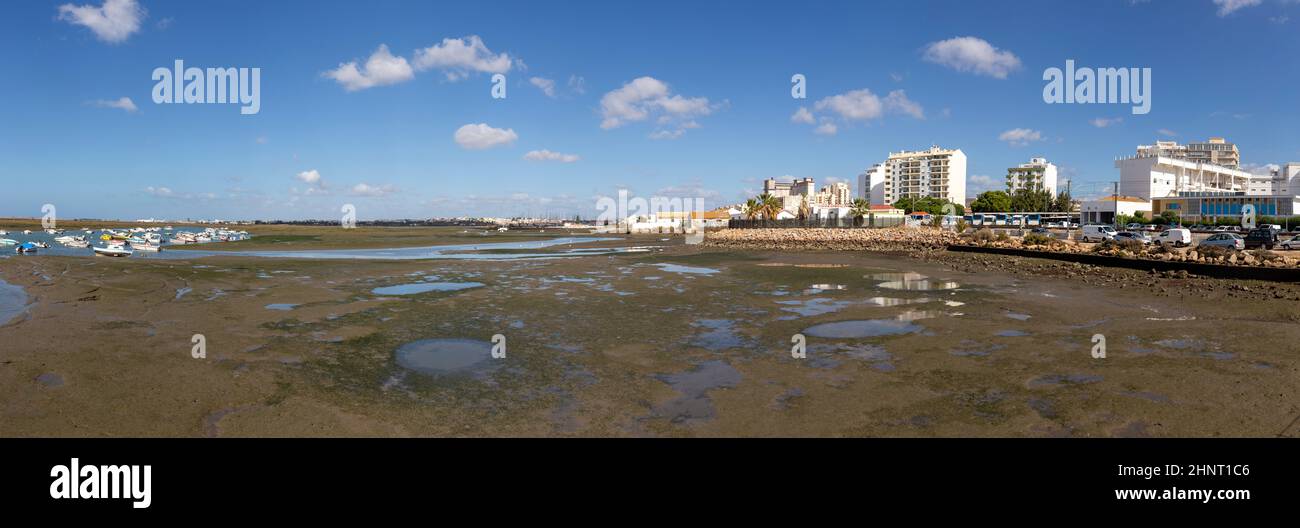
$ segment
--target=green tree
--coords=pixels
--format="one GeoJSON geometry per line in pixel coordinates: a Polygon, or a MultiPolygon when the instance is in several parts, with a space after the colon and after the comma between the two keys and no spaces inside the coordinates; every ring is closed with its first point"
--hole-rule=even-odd
{"type": "Polygon", "coordinates": [[[1012,204],[1011,198],[1006,192],[1000,191],[987,191],[978,195],[976,200],[970,205],[973,212],[1007,212],[1011,210],[1012,204]]]}

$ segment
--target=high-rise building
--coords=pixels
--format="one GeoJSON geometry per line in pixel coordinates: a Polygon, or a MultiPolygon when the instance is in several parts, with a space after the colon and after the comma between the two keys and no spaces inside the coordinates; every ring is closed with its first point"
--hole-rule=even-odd
{"type": "Polygon", "coordinates": [[[884,205],[884,183],[885,173],[884,164],[877,163],[861,173],[858,180],[859,197],[868,200],[869,204],[884,205]]]}
{"type": "Polygon", "coordinates": [[[1053,197],[1057,195],[1057,167],[1043,158],[1032,158],[1030,162],[1009,168],[1006,178],[1007,192],[1012,193],[1020,189],[1045,190],[1050,192],[1053,197]]]}
{"type": "Polygon", "coordinates": [[[1240,152],[1235,144],[1226,142],[1222,137],[1213,137],[1206,141],[1181,145],[1173,141],[1157,141],[1155,145],[1142,145],[1137,148],[1137,157],[1165,157],[1215,165],[1232,169],[1240,169],[1240,152]]]}
{"type": "MultiPolygon", "coordinates": [[[[960,204],[965,203],[967,157],[960,149],[942,149],[936,145],[927,150],[892,153],[882,165],[880,204],[889,205],[906,198],[937,198],[960,204]]],[[[875,189],[873,184],[872,193],[874,199],[875,189]]]]}
{"type": "Polygon", "coordinates": [[[836,182],[825,187],[813,195],[812,205],[826,207],[832,207],[849,206],[852,202],[852,193],[849,184],[842,182],[836,182]]]}

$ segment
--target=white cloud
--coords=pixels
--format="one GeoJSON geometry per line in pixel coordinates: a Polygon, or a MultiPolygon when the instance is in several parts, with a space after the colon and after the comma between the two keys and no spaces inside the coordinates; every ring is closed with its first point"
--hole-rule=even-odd
{"type": "MultiPolygon", "coordinates": [[[[644,121],[653,114],[659,114],[658,124],[666,124],[676,121],[691,122],[692,118],[711,114],[715,108],[707,98],[701,97],[690,98],[672,94],[669,86],[660,80],[646,76],[631,80],[618,89],[606,93],[601,100],[602,120],[601,129],[613,129],[631,122],[644,121]]],[[[669,134],[680,136],[685,126],[669,134]]]]}
{"type": "Polygon", "coordinates": [[[568,85],[571,90],[580,95],[584,95],[586,92],[586,82],[584,77],[573,75],[571,75],[568,81],[568,85]]]}
{"type": "Polygon", "coordinates": [[[316,187],[323,187],[324,185],[321,175],[317,170],[314,169],[298,173],[295,177],[298,180],[309,185],[316,187]]]}
{"type": "Polygon", "coordinates": [[[174,192],[170,188],[166,187],[156,187],[150,186],[145,188],[145,193],[158,197],[170,197],[174,196],[174,192]]]}
{"type": "Polygon", "coordinates": [[[120,109],[129,112],[136,112],[138,109],[131,99],[128,97],[122,97],[115,100],[101,100],[91,101],[90,104],[99,107],[120,109]]]}
{"type": "Polygon", "coordinates": [[[821,135],[833,136],[837,134],[838,128],[834,121],[823,117],[821,125],[814,129],[814,133],[821,135]]]}
{"type": "Polygon", "coordinates": [[[814,108],[819,111],[829,110],[848,120],[869,120],[879,118],[883,113],[883,105],[880,99],[869,90],[861,89],[831,96],[822,99],[815,103],[814,108]]]}
{"type": "Polygon", "coordinates": [[[553,80],[540,77],[533,77],[529,79],[530,83],[539,89],[548,97],[554,98],[556,94],[555,91],[555,81],[553,80]]]}
{"type": "Polygon", "coordinates": [[[816,121],[812,113],[805,107],[800,107],[790,118],[791,122],[806,124],[814,124],[816,121]]]}
{"type": "Polygon", "coordinates": [[[667,130],[661,130],[663,129],[652,132],[648,137],[651,139],[656,140],[675,140],[680,138],[685,133],[685,129],[667,130]]]}
{"type": "Polygon", "coordinates": [[[506,53],[494,54],[487,48],[480,37],[472,35],[461,39],[446,38],[439,44],[416,50],[412,61],[416,69],[422,71],[433,69],[442,69],[448,79],[454,81],[465,79],[473,72],[494,73],[506,73],[514,66],[515,60],[506,53]]]}
{"type": "Polygon", "coordinates": [[[1263,0],[1213,0],[1213,2],[1218,8],[1217,13],[1219,17],[1225,17],[1241,9],[1260,5],[1263,0]]]}
{"type": "Polygon", "coordinates": [[[1106,128],[1110,126],[1118,124],[1123,122],[1123,118],[1117,118],[1096,118],[1088,122],[1096,128],[1106,128]]]}
{"type": "Polygon", "coordinates": [[[87,27],[102,41],[114,44],[124,42],[133,34],[139,31],[142,21],[147,15],[145,10],[134,0],[105,0],[102,6],[64,4],[59,7],[58,19],[70,23],[87,27]]]}
{"type": "Polygon", "coordinates": [[[896,82],[901,82],[904,80],[904,76],[902,74],[896,73],[890,73],[889,75],[892,80],[896,82]]]}
{"type": "Polygon", "coordinates": [[[1162,128],[1156,131],[1158,134],[1169,137],[1174,137],[1178,136],[1177,132],[1171,130],[1166,128],[1162,128]]]}
{"type": "Polygon", "coordinates": [[[967,36],[934,42],[927,45],[924,55],[925,60],[948,67],[961,72],[968,72],[1004,80],[1009,73],[1022,67],[1020,59],[1010,52],[996,48],[983,39],[967,36]]]}
{"type": "Polygon", "coordinates": [[[392,55],[386,45],[381,44],[377,50],[368,58],[363,68],[359,69],[356,61],[340,64],[338,68],[324,73],[324,76],[334,79],[348,91],[356,91],[378,86],[390,85],[408,81],[414,78],[413,70],[405,58],[392,55]]]}
{"type": "Polygon", "coordinates": [[[924,119],[924,111],[921,105],[909,99],[903,90],[895,90],[890,92],[884,101],[886,110],[909,115],[917,119],[924,119]]]}
{"type": "Polygon", "coordinates": [[[349,191],[353,196],[374,197],[381,197],[396,192],[396,188],[392,185],[372,186],[366,183],[358,183],[349,191]]]}
{"type": "Polygon", "coordinates": [[[1006,131],[999,135],[998,139],[1007,142],[1013,146],[1025,146],[1032,142],[1039,141],[1043,139],[1041,132],[1035,130],[1020,128],[1010,130],[1006,131]]]}
{"type": "Polygon", "coordinates": [[[967,194],[973,196],[985,191],[1005,189],[1005,181],[999,181],[987,175],[982,175],[976,174],[968,177],[968,189],[967,194]]]}
{"type": "Polygon", "coordinates": [[[468,124],[461,127],[454,133],[454,141],[463,148],[473,150],[481,150],[511,144],[518,139],[518,135],[511,129],[502,129],[494,128],[484,123],[468,124]]]}
{"type": "Polygon", "coordinates": [[[558,161],[564,163],[572,163],[580,160],[580,157],[576,155],[559,153],[543,149],[531,151],[524,155],[523,159],[531,161],[558,161]]]}

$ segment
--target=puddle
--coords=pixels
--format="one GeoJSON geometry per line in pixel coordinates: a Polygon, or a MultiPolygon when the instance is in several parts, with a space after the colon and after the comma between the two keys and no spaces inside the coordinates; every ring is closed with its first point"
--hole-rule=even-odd
{"type": "Polygon", "coordinates": [[[453,339],[431,339],[412,342],[399,347],[395,354],[397,363],[404,368],[428,375],[442,375],[453,374],[473,369],[491,360],[492,343],[485,341],[451,338],[453,339]]]}
{"type": "Polygon", "coordinates": [[[27,300],[27,296],[24,289],[18,286],[12,285],[0,279],[0,325],[6,324],[25,311],[27,300]]]}
{"type": "Polygon", "coordinates": [[[184,287],[176,290],[175,300],[179,300],[187,294],[192,292],[192,288],[188,287],[184,287]]]}
{"type": "Polygon", "coordinates": [[[64,385],[64,380],[61,375],[54,373],[43,373],[35,378],[36,381],[46,387],[60,387],[64,385]]]}
{"type": "Polygon", "coordinates": [[[742,348],[746,343],[745,339],[734,331],[734,321],[722,319],[712,319],[708,320],[701,320],[693,324],[693,326],[705,328],[709,330],[695,336],[691,341],[691,345],[714,351],[718,351],[733,348],[742,348]]]}
{"type": "Polygon", "coordinates": [[[300,305],[296,304],[276,303],[278,304],[269,304],[265,306],[265,309],[271,310],[282,311],[289,311],[294,309],[300,305]]]}
{"type": "Polygon", "coordinates": [[[996,333],[995,335],[1001,337],[1022,337],[1030,335],[1029,333],[1023,331],[1017,330],[1012,330],[1003,330],[996,333]]]}
{"type": "Polygon", "coordinates": [[[1026,321],[1032,317],[1030,315],[1011,312],[1004,312],[1003,316],[1020,321],[1026,321]]]}
{"type": "Polygon", "coordinates": [[[912,272],[903,273],[881,273],[869,275],[872,280],[883,281],[879,284],[880,288],[913,291],[951,290],[961,287],[958,283],[951,281],[935,281],[924,275],[912,272]]]}
{"type": "Polygon", "coordinates": [[[842,339],[849,338],[862,338],[913,333],[921,331],[922,327],[912,323],[910,319],[901,317],[892,319],[860,320],[843,321],[820,324],[805,329],[802,333],[815,337],[842,339]]]}
{"type": "Polygon", "coordinates": [[[424,282],[375,288],[370,292],[379,295],[411,295],[436,291],[439,292],[448,292],[476,288],[484,286],[484,283],[474,282],[424,282]]]}
{"type": "Polygon", "coordinates": [[[663,271],[668,272],[682,274],[698,274],[709,275],[719,273],[719,270],[710,268],[685,266],[676,264],[666,263],[654,264],[663,271]]]}
{"type": "Polygon", "coordinates": [[[656,375],[657,379],[667,384],[683,396],[670,401],[657,408],[655,412],[656,416],[668,418],[673,424],[687,424],[711,419],[717,414],[707,393],[712,390],[735,387],[742,379],[742,375],[727,363],[722,361],[707,361],[697,365],[695,369],[681,373],[656,375]]]}
{"type": "Polygon", "coordinates": [[[1031,381],[1027,384],[1032,388],[1041,387],[1054,387],[1068,385],[1079,385],[1099,382],[1105,379],[1101,376],[1082,374],[1072,374],[1068,375],[1056,374],[1039,377],[1031,381]]]}

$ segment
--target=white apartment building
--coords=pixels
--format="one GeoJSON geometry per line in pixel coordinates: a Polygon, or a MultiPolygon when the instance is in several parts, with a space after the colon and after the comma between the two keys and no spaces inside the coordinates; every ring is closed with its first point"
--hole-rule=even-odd
{"type": "Polygon", "coordinates": [[[1006,180],[1008,194],[1021,189],[1043,189],[1049,191],[1053,197],[1057,195],[1057,167],[1044,158],[1038,157],[1016,167],[1009,168],[1006,180]]]}
{"type": "Polygon", "coordinates": [[[1206,141],[1181,145],[1173,141],[1158,141],[1153,145],[1142,145],[1137,148],[1137,157],[1149,157],[1160,156],[1221,166],[1233,169],[1240,169],[1240,153],[1236,145],[1220,137],[1212,137],[1206,141]]]}
{"type": "Polygon", "coordinates": [[[1221,166],[1160,155],[1152,156],[1137,156],[1117,159],[1114,164],[1120,171],[1120,194],[1149,200],[1172,196],[1179,192],[1251,192],[1253,182],[1258,182],[1261,177],[1245,171],[1221,166]]]}
{"type": "Polygon", "coordinates": [[[853,196],[849,184],[842,182],[837,182],[824,187],[813,195],[811,202],[812,206],[831,207],[847,206],[851,205],[853,196]]]}
{"type": "Polygon", "coordinates": [[[959,204],[965,204],[967,157],[960,149],[942,149],[936,145],[927,150],[890,153],[888,159],[880,166],[880,170],[869,169],[865,174],[872,190],[873,203],[888,205],[905,198],[935,197],[959,204]],[[877,182],[880,186],[880,202],[874,201],[877,182]]]}
{"type": "Polygon", "coordinates": [[[884,205],[884,187],[885,169],[883,163],[877,163],[861,173],[858,178],[859,197],[868,200],[869,204],[884,205]]]}

